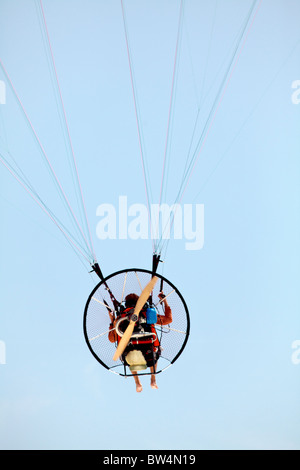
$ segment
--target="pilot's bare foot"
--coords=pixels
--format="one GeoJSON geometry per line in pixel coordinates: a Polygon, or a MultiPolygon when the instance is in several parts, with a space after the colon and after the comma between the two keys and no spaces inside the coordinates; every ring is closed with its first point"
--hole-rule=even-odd
{"type": "Polygon", "coordinates": [[[152,378],[151,383],[151,388],[154,389],[158,389],[158,387],[156,383],[155,379],[153,380],[152,378]]]}
{"type": "Polygon", "coordinates": [[[133,372],[134,380],[135,380],[136,390],[138,392],[142,392],[142,386],[138,376],[136,372],[133,372]]]}

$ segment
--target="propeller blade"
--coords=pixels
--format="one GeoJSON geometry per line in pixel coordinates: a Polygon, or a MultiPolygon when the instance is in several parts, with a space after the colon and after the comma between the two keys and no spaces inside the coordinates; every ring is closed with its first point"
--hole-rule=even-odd
{"type": "Polygon", "coordinates": [[[120,341],[113,357],[113,360],[116,361],[121,356],[129,342],[134,329],[135,323],[135,321],[130,321],[130,322],[123,335],[120,341]]]}
{"type": "Polygon", "coordinates": [[[130,320],[129,324],[124,333],[121,339],[113,357],[115,361],[121,356],[127,346],[129,342],[134,329],[134,326],[144,305],[147,301],[158,279],[155,275],[151,280],[146,286],[143,290],[137,302],[132,316],[133,320],[130,320]]]}
{"type": "Polygon", "coordinates": [[[139,316],[139,314],[143,307],[147,301],[158,279],[155,275],[151,280],[146,286],[143,290],[136,304],[134,312],[135,315],[139,316]]]}

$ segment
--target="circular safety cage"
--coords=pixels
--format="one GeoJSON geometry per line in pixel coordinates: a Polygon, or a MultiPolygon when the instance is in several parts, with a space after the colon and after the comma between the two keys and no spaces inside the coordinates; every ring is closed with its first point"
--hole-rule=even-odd
{"type": "MultiPolygon", "coordinates": [[[[130,370],[121,358],[115,361],[113,357],[118,343],[110,342],[108,337],[110,321],[109,311],[113,311],[115,318],[119,313],[114,298],[120,306],[124,305],[124,300],[127,295],[133,293],[139,296],[154,274],[147,270],[131,268],[126,270],[119,271],[108,276],[93,289],[87,301],[84,314],[84,336],[90,351],[99,363],[110,371],[122,376],[132,375],[130,370]]],[[[156,366],[156,374],[163,371],[176,361],[184,349],[188,339],[190,328],[190,321],[188,309],[184,299],[178,290],[173,284],[160,274],[155,274],[158,278],[151,296],[152,304],[158,315],[164,315],[165,304],[158,295],[162,291],[172,312],[172,323],[162,326],[156,323],[155,328],[160,345],[161,353],[156,366]]],[[[151,373],[149,368],[144,371],[138,374],[143,375],[151,373]]]]}

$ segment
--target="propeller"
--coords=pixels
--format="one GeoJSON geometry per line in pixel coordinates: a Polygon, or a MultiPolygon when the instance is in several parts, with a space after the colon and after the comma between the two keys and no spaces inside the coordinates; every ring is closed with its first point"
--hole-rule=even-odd
{"type": "Polygon", "coordinates": [[[124,333],[119,343],[113,358],[114,362],[121,356],[127,346],[129,342],[134,329],[135,324],[139,317],[140,312],[147,301],[158,279],[155,275],[151,280],[146,286],[143,290],[136,304],[133,314],[131,315],[129,324],[124,333]]]}

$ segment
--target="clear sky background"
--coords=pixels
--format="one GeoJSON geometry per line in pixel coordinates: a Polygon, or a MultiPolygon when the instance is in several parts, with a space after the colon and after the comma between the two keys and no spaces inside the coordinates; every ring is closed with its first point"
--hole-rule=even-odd
{"type": "MultiPolygon", "coordinates": [[[[5,347],[5,364],[0,364],[0,449],[300,449],[299,420],[300,355],[292,346],[300,337],[299,302],[299,247],[300,105],[292,102],[292,83],[300,78],[299,0],[262,0],[244,45],[181,203],[205,204],[204,247],[197,251],[186,250],[185,240],[170,240],[164,262],[158,270],[179,288],[188,305],[191,319],[191,334],[185,351],[171,368],[156,377],[160,390],[151,390],[148,377],[143,378],[143,393],[136,394],[133,381],[110,373],[93,358],[85,343],[82,324],[86,299],[97,281],[66,242],[59,230],[2,165],[0,169],[1,251],[1,296],[0,341],[5,347]]],[[[106,202],[118,208],[119,195],[127,195],[129,205],[146,201],[122,15],[121,1],[44,0],[43,5],[97,258],[104,274],[131,267],[152,268],[152,240],[98,240],[96,207],[106,202]]],[[[248,0],[210,2],[186,0],[172,126],[172,149],[168,171],[168,204],[172,204],[184,167],[198,105],[207,110],[217,91],[234,40],[252,3],[248,0]]],[[[154,202],[158,202],[169,106],[180,4],[178,0],[124,1],[143,134],[154,202]]],[[[0,0],[0,58],[67,193],[73,188],[53,90],[36,2],[30,0],[0,0]]],[[[6,103],[0,105],[0,149],[3,154],[9,150],[53,212],[68,223],[56,190],[40,156],[30,129],[0,67],[0,78],[6,85],[6,103]]]]}

